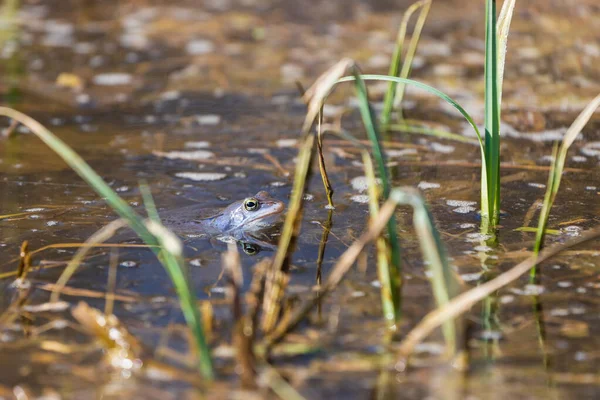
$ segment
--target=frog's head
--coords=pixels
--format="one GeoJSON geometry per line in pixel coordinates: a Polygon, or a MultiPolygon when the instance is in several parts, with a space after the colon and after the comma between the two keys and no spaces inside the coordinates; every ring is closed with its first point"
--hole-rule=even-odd
{"type": "Polygon", "coordinates": [[[261,191],[255,195],[236,202],[227,207],[217,218],[217,223],[224,231],[241,230],[248,231],[265,229],[274,225],[280,217],[285,207],[284,203],[270,196],[269,192],[261,191]]]}

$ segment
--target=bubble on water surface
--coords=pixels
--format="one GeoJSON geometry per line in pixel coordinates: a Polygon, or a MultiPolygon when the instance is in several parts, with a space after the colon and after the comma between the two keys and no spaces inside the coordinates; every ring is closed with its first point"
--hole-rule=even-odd
{"type": "Polygon", "coordinates": [[[124,261],[119,264],[121,266],[125,268],[133,268],[137,266],[137,263],[135,261],[131,261],[132,260],[128,261],[124,261]]]}
{"type": "Polygon", "coordinates": [[[76,101],[78,104],[83,105],[87,104],[91,102],[91,97],[90,95],[85,93],[81,93],[76,96],[76,101]]]}
{"type": "Polygon", "coordinates": [[[167,101],[175,100],[180,98],[181,96],[181,92],[176,90],[169,90],[171,91],[166,91],[161,94],[160,97],[162,100],[167,101]]]}
{"type": "Polygon", "coordinates": [[[414,349],[416,353],[428,353],[432,355],[438,355],[442,354],[445,350],[445,346],[439,343],[425,342],[416,345],[414,349]]]}
{"type": "Polygon", "coordinates": [[[481,332],[480,337],[483,340],[499,340],[501,339],[503,335],[501,331],[495,330],[485,330],[481,332]]]}
{"type": "Polygon", "coordinates": [[[519,295],[532,296],[543,294],[545,290],[543,286],[539,285],[531,284],[527,284],[523,289],[515,288],[511,288],[510,291],[514,293],[519,295]]]}
{"type": "Polygon", "coordinates": [[[600,159],[600,141],[595,141],[597,142],[590,142],[585,145],[581,150],[580,148],[580,152],[586,156],[593,157],[599,157],[600,159]]]}
{"type": "Polygon", "coordinates": [[[281,148],[289,147],[293,147],[296,146],[297,142],[298,142],[297,139],[280,139],[276,141],[276,145],[281,148]]]}
{"type": "Polygon", "coordinates": [[[482,245],[474,247],[474,250],[478,252],[488,252],[492,250],[494,250],[490,247],[485,245],[482,245]]]}
{"type": "Polygon", "coordinates": [[[393,149],[385,150],[386,155],[391,158],[397,157],[401,157],[407,155],[409,155],[418,154],[418,153],[417,149],[412,148],[408,148],[406,149],[393,149]]]}
{"type": "Polygon", "coordinates": [[[536,188],[545,188],[546,186],[547,185],[540,183],[530,182],[529,181],[528,186],[536,188]]]}
{"type": "MultiPolygon", "coordinates": [[[[350,183],[353,189],[359,192],[363,192],[367,190],[369,186],[369,180],[364,176],[360,176],[353,178],[350,183]]],[[[381,184],[381,179],[377,178],[376,181],[377,185],[381,184]]]]}
{"type": "Polygon", "coordinates": [[[199,150],[195,151],[179,151],[161,152],[157,151],[153,154],[169,159],[194,160],[202,160],[210,158],[214,156],[214,153],[209,151],[203,150],[199,150]]]}
{"type": "Polygon", "coordinates": [[[196,149],[207,148],[211,146],[211,143],[207,141],[196,141],[192,142],[186,142],[184,145],[185,148],[194,148],[196,149]]]}
{"type": "Polygon", "coordinates": [[[200,55],[207,54],[213,52],[215,47],[213,43],[209,40],[203,39],[197,39],[188,42],[185,47],[187,53],[191,55],[200,55]]]}
{"type": "Polygon", "coordinates": [[[461,206],[463,207],[459,207],[452,210],[453,212],[461,214],[465,214],[470,213],[476,211],[476,208],[471,206],[461,206]]]}
{"type": "Polygon", "coordinates": [[[224,179],[227,175],[224,173],[199,172],[181,172],[174,174],[180,178],[189,179],[195,181],[215,181],[224,179]]]}
{"type": "Polygon", "coordinates": [[[466,282],[477,281],[482,275],[481,271],[476,273],[463,274],[459,276],[466,282]]]}
{"type": "Polygon", "coordinates": [[[460,200],[446,200],[446,204],[449,206],[454,207],[459,207],[472,206],[478,204],[474,201],[460,200]]]}
{"type": "Polygon", "coordinates": [[[441,144],[441,143],[434,142],[430,144],[430,149],[436,152],[440,153],[447,154],[451,153],[455,151],[455,146],[441,144]]]}
{"type": "Polygon", "coordinates": [[[197,267],[201,267],[202,265],[202,261],[199,259],[194,259],[190,261],[190,265],[197,267]]]}
{"type": "Polygon", "coordinates": [[[104,86],[112,86],[127,85],[131,83],[133,79],[132,75],[127,73],[103,73],[97,75],[93,77],[93,83],[97,85],[104,86]]]}
{"type": "Polygon", "coordinates": [[[364,204],[368,203],[369,201],[369,196],[367,195],[354,195],[350,197],[350,201],[351,200],[357,203],[364,204]]]}
{"type": "Polygon", "coordinates": [[[466,236],[466,242],[478,242],[489,239],[493,236],[491,235],[485,234],[477,232],[472,232],[474,233],[468,233],[466,236]]]}
{"type": "Polygon", "coordinates": [[[217,125],[219,124],[221,120],[221,116],[216,114],[205,114],[207,115],[202,115],[196,116],[196,122],[200,125],[217,125]]]}
{"type": "Polygon", "coordinates": [[[441,184],[437,183],[422,181],[417,185],[418,188],[422,190],[426,190],[440,188],[441,186],[441,184]]]}
{"type": "Polygon", "coordinates": [[[563,232],[567,234],[568,236],[572,236],[575,237],[580,235],[583,228],[576,226],[572,225],[574,226],[568,226],[563,228],[562,231],[563,232]]]}

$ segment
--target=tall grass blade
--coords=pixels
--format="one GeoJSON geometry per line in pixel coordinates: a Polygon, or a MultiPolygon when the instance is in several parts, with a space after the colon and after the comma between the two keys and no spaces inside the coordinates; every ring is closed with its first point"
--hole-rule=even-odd
{"type": "Polygon", "coordinates": [[[465,143],[473,143],[478,144],[473,139],[465,136],[438,129],[415,125],[401,124],[394,124],[388,126],[388,131],[402,132],[407,133],[413,133],[426,135],[435,137],[440,139],[451,140],[460,142],[465,143]]]}
{"type": "MultiPolygon", "coordinates": [[[[467,111],[462,106],[449,96],[437,89],[421,82],[414,80],[384,75],[372,74],[361,74],[360,77],[365,81],[384,81],[402,83],[422,89],[431,94],[435,95],[449,104],[453,107],[464,117],[467,122],[473,129],[478,139],[481,148],[482,156],[484,156],[484,144],[483,137],[473,119],[467,111]]],[[[337,80],[337,83],[348,82],[352,82],[356,80],[356,76],[346,76],[337,80]]],[[[485,166],[486,161],[483,157],[482,161],[485,166]]]]}
{"type": "Polygon", "coordinates": [[[498,84],[498,63],[496,25],[496,0],[486,0],[486,29],[485,52],[485,136],[486,170],[482,169],[482,209],[482,230],[488,231],[498,224],[499,216],[500,192],[500,138],[499,134],[500,124],[500,110],[498,84]],[[484,202],[483,190],[487,191],[487,206],[484,202]],[[487,180],[483,180],[484,173],[487,180]]]}
{"type": "MultiPolygon", "coordinates": [[[[390,177],[386,165],[385,157],[380,145],[380,138],[373,111],[372,110],[368,98],[366,85],[357,68],[353,68],[352,71],[355,78],[355,87],[359,102],[359,107],[362,118],[367,134],[367,136],[371,143],[372,152],[377,166],[378,173],[382,183],[383,199],[388,199],[391,189],[390,177]]],[[[391,251],[388,272],[391,294],[391,299],[394,309],[394,315],[384,315],[388,321],[392,319],[397,322],[401,319],[401,265],[400,248],[395,218],[393,215],[388,221],[387,227],[388,239],[388,246],[391,251]]]]}
{"type": "MultiPolygon", "coordinates": [[[[598,107],[600,107],[600,94],[588,104],[571,125],[567,131],[560,146],[555,146],[553,152],[553,159],[549,175],[548,182],[543,204],[540,213],[533,252],[537,255],[543,246],[544,241],[547,230],[547,225],[551,209],[557,195],[560,185],[568,150],[598,107]]],[[[536,276],[537,268],[533,268],[530,275],[532,281],[536,276]]]]}
{"type": "MultiPolygon", "coordinates": [[[[400,188],[394,190],[393,199],[396,203],[410,205],[413,209],[413,224],[420,243],[422,253],[432,277],[431,282],[434,295],[438,307],[442,307],[448,304],[450,300],[460,293],[460,285],[454,272],[449,265],[445,248],[425,202],[418,190],[411,188],[400,188]]],[[[458,338],[457,327],[453,320],[448,320],[441,326],[449,354],[454,354],[457,349],[458,338]]]]}
{"type": "MultiPolygon", "coordinates": [[[[397,77],[408,78],[421,33],[431,5],[431,0],[421,0],[413,4],[409,7],[404,15],[397,35],[396,44],[388,73],[388,75],[397,77]],[[412,16],[419,8],[421,9],[406,54],[405,60],[402,62],[402,56],[407,29],[409,21],[412,16]]],[[[391,114],[394,108],[398,108],[404,95],[405,87],[403,83],[390,82],[384,101],[384,105],[380,120],[383,128],[386,129],[391,120],[391,114]]]]}
{"type": "MultiPolygon", "coordinates": [[[[396,304],[394,301],[394,282],[391,281],[390,267],[389,248],[387,241],[383,237],[379,237],[376,241],[378,277],[381,285],[381,292],[382,308],[384,317],[391,326],[395,326],[396,304]]],[[[379,192],[373,163],[369,154],[366,150],[362,152],[362,158],[368,185],[370,220],[375,222],[379,213],[379,192]]]]}
{"type": "Polygon", "coordinates": [[[183,258],[178,252],[181,248],[178,238],[160,224],[154,221],[145,222],[124,200],[120,198],[84,160],[64,142],[31,117],[12,109],[5,107],[0,107],[0,114],[16,120],[25,125],[56,153],[94,190],[99,194],[120,217],[126,221],[129,225],[152,250],[164,266],[174,284],[185,319],[194,336],[199,354],[199,363],[198,368],[205,379],[213,379],[214,375],[210,353],[205,337],[200,314],[195,302],[195,298],[184,273],[183,258]]]}

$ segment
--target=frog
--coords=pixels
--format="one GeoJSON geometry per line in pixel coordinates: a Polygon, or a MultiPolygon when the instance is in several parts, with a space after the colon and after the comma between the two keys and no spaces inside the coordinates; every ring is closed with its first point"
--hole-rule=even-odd
{"type": "Polygon", "coordinates": [[[194,205],[171,211],[160,215],[164,225],[180,236],[195,237],[206,237],[223,242],[233,240],[239,243],[246,254],[250,252],[255,254],[262,250],[274,250],[277,233],[276,231],[280,224],[285,207],[284,203],[273,197],[266,191],[260,191],[254,195],[234,202],[214,215],[202,218],[197,216],[199,212],[199,205],[194,205]]]}
{"type": "Polygon", "coordinates": [[[274,198],[267,191],[259,191],[256,195],[234,202],[217,214],[197,221],[202,230],[206,233],[229,233],[237,231],[252,232],[261,231],[273,227],[278,222],[285,207],[284,203],[274,198]]]}

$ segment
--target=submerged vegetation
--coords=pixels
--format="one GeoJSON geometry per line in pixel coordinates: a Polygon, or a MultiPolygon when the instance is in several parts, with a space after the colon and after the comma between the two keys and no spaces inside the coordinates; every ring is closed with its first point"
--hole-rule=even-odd
{"type": "MultiPolygon", "coordinates": [[[[277,356],[311,355],[321,350],[320,346],[305,343],[292,333],[306,326],[322,328],[322,321],[314,325],[313,314],[321,315],[324,302],[337,289],[365,253],[365,247],[374,242],[378,289],[385,334],[371,361],[361,360],[371,369],[406,371],[419,344],[440,327],[446,345],[436,362],[446,362],[467,346],[471,337],[470,322],[458,318],[483,300],[530,272],[533,279],[538,264],[573,247],[600,237],[600,228],[591,229],[568,241],[543,248],[550,214],[558,193],[569,149],[600,104],[600,95],[590,102],[568,129],[560,145],[555,145],[545,194],[536,228],[524,227],[521,232],[536,232],[532,252],[521,250],[528,258],[505,271],[469,290],[459,277],[442,238],[454,239],[454,234],[439,231],[423,192],[411,187],[395,187],[384,138],[388,132],[403,131],[463,142],[474,142],[465,136],[412,123],[403,116],[402,103],[407,86],[417,88],[443,101],[462,116],[477,138],[481,156],[480,197],[480,229],[472,229],[476,224],[467,223],[475,240],[481,240],[480,253],[500,251],[487,246],[500,243],[496,234],[504,229],[500,220],[501,189],[500,134],[502,93],[508,34],[516,1],[505,0],[497,18],[496,0],[485,0],[484,130],[482,135],[474,117],[454,98],[430,85],[409,78],[420,40],[432,4],[432,0],[419,0],[409,8],[401,21],[388,74],[364,74],[353,59],[344,58],[325,71],[301,97],[307,108],[299,139],[290,199],[275,254],[254,264],[250,285],[245,285],[242,263],[235,244],[229,243],[221,261],[223,269],[220,277],[226,285],[226,304],[233,321],[226,327],[231,348],[215,348],[211,343],[212,308],[201,305],[196,297],[181,239],[163,225],[149,186],[142,181],[139,190],[147,218],[140,215],[68,145],[36,120],[11,108],[0,107],[0,114],[17,122],[24,125],[65,161],[111,208],[120,217],[99,230],[84,243],[72,245],[77,251],[51,289],[52,293],[46,307],[72,307],[72,317],[101,344],[107,364],[118,371],[132,370],[134,365],[143,364],[147,378],[163,375],[183,380],[198,388],[207,388],[208,383],[229,372],[228,359],[236,359],[234,369],[244,389],[254,390],[266,388],[280,398],[302,399],[291,379],[276,368],[277,356]],[[108,270],[111,296],[105,295],[106,305],[104,313],[82,302],[75,307],[59,300],[69,280],[94,247],[122,247],[105,243],[120,229],[129,226],[161,263],[171,280],[193,344],[193,364],[202,379],[154,361],[128,327],[112,313],[116,280],[116,257],[112,253],[108,270]],[[360,155],[353,161],[364,170],[369,221],[362,234],[354,236],[323,278],[321,269],[338,202],[329,175],[327,134],[340,138],[360,155]],[[294,254],[301,241],[315,156],[317,159],[328,207],[317,259],[318,271],[315,287],[296,296],[290,288],[291,273],[296,270],[294,254]],[[402,239],[414,230],[426,272],[424,274],[437,307],[420,321],[409,321],[414,327],[407,333],[405,287],[417,284],[407,277],[406,245],[402,239]],[[341,125],[324,127],[323,116],[328,98],[341,83],[351,83],[367,141],[358,140],[359,133],[343,129],[341,125]],[[387,82],[381,114],[376,115],[368,93],[368,82],[387,82]],[[406,44],[410,19],[419,11],[410,41],[406,44]],[[411,210],[412,224],[404,225],[405,209],[411,210]]],[[[31,250],[24,241],[15,273],[1,274],[0,278],[16,277],[17,296],[0,316],[0,328],[6,327],[16,319],[26,303],[28,271],[33,269],[31,257],[44,249],[31,250]]],[[[0,219],[29,216],[26,212],[0,215],[0,219]]],[[[278,160],[270,155],[266,159],[285,172],[278,160]]],[[[370,326],[364,332],[365,336],[375,335],[370,326]]],[[[356,296],[363,296],[365,291],[355,290],[356,296]]],[[[181,356],[178,363],[190,366],[181,356]]],[[[368,258],[363,262],[371,269],[368,258]]]]}

